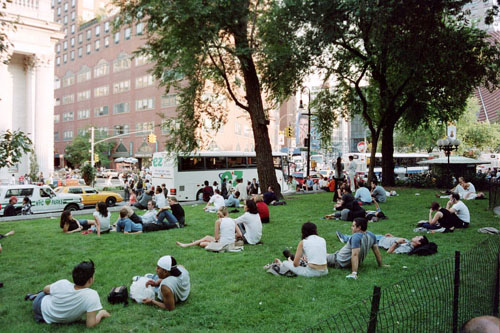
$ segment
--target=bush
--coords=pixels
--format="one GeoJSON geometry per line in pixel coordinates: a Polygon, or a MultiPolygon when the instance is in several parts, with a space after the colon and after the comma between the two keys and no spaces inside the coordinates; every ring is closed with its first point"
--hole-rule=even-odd
{"type": "Polygon", "coordinates": [[[94,183],[94,182],[96,175],[96,169],[93,167],[88,163],[87,163],[81,168],[82,176],[87,186],[88,185],[89,186],[94,183]]]}

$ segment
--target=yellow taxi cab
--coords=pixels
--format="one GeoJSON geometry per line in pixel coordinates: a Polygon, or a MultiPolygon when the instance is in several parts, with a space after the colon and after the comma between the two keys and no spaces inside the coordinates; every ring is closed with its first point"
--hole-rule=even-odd
{"type": "Polygon", "coordinates": [[[123,200],[122,196],[116,193],[108,191],[103,191],[99,192],[95,189],[89,186],[62,186],[56,188],[55,191],[57,193],[63,193],[76,194],[81,196],[83,200],[83,203],[85,206],[90,205],[94,205],[98,202],[105,202],[108,207],[114,206],[118,202],[122,202],[123,200]]]}

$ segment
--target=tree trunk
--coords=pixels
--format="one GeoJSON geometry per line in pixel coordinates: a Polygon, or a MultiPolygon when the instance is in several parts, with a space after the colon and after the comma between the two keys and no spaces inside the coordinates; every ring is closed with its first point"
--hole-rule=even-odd
{"type": "Polygon", "coordinates": [[[395,124],[386,124],[382,131],[382,186],[394,186],[395,182],[393,152],[394,154],[394,140],[393,136],[395,124]]]}
{"type": "Polygon", "coordinates": [[[370,160],[368,176],[368,186],[370,186],[372,180],[375,179],[374,169],[375,165],[376,157],[375,157],[378,145],[379,133],[371,133],[371,145],[370,160]]]}

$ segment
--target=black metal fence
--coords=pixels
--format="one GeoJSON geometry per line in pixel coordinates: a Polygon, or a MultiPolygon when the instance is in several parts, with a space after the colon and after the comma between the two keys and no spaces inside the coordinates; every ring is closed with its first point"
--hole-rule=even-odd
{"type": "Polygon", "coordinates": [[[421,272],[385,288],[375,286],[372,297],[363,300],[306,330],[308,332],[456,332],[465,322],[474,317],[484,315],[491,315],[498,316],[499,301],[500,255],[500,236],[489,236],[489,238],[471,250],[465,253],[456,252],[454,258],[446,259],[431,267],[423,267],[421,272]]]}
{"type": "Polygon", "coordinates": [[[496,180],[495,181],[491,181],[489,184],[489,209],[492,209],[496,207],[500,206],[500,181],[496,180]]]}

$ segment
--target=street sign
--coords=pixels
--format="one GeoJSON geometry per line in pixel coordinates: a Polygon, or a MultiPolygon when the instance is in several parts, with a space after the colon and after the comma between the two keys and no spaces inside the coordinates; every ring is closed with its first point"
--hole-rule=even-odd
{"type": "Polygon", "coordinates": [[[366,151],[366,143],[363,141],[362,141],[357,144],[357,146],[358,152],[363,153],[367,152],[366,151]]]}

